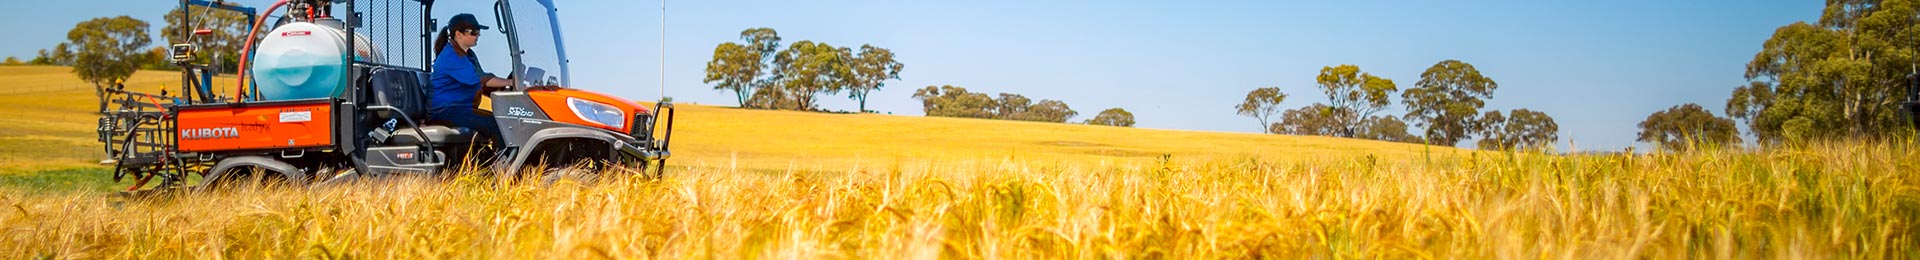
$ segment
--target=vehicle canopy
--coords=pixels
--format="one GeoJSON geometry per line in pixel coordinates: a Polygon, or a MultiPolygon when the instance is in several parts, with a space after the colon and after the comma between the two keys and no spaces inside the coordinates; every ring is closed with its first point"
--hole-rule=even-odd
{"type": "Polygon", "coordinates": [[[388,52],[387,65],[416,68],[430,71],[432,58],[438,51],[431,46],[447,19],[456,14],[469,13],[476,15],[490,30],[483,32],[481,42],[473,48],[477,57],[482,60],[483,70],[517,79],[516,87],[535,85],[542,86],[571,86],[564,41],[554,3],[550,0],[498,0],[489,4],[459,1],[407,0],[346,0],[347,4],[335,4],[334,8],[348,8],[355,14],[354,21],[349,23],[357,33],[369,36],[371,43],[388,52]]]}

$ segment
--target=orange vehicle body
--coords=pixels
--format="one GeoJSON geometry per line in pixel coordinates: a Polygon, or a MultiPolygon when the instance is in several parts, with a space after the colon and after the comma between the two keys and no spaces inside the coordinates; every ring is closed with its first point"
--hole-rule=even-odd
{"type": "Polygon", "coordinates": [[[638,114],[649,113],[646,109],[638,103],[622,98],[592,92],[569,89],[554,89],[545,91],[526,91],[527,95],[554,121],[585,126],[597,127],[622,132],[630,132],[633,127],[638,127],[630,123],[619,128],[613,128],[579,118],[568,106],[567,98],[575,98],[603,103],[619,108],[629,119],[638,114]]]}
{"type": "Polygon", "coordinates": [[[333,114],[331,102],[322,101],[311,103],[287,104],[264,104],[239,107],[216,106],[210,107],[184,107],[179,110],[177,121],[178,150],[184,152],[200,152],[313,147],[329,146],[335,143],[332,138],[333,114]]]}

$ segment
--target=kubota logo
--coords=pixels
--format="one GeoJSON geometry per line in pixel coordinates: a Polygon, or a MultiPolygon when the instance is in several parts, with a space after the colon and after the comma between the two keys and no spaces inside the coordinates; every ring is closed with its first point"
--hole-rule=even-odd
{"type": "Polygon", "coordinates": [[[207,139],[238,138],[238,130],[234,127],[216,127],[214,128],[206,128],[184,129],[181,134],[181,138],[190,140],[207,139]]]}

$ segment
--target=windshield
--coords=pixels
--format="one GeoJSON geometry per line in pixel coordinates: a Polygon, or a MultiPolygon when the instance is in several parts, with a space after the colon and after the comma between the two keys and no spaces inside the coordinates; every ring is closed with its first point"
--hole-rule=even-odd
{"type": "Polygon", "coordinates": [[[512,29],[508,32],[517,36],[517,47],[522,52],[519,59],[524,68],[513,76],[517,79],[535,86],[569,86],[568,75],[563,42],[552,0],[507,0],[509,9],[511,9],[512,29]]]}

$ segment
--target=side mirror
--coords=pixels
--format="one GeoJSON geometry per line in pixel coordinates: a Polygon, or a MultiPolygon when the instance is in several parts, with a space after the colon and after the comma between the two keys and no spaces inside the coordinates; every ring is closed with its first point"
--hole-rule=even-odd
{"type": "Polygon", "coordinates": [[[549,84],[540,80],[546,77],[544,69],[536,67],[528,67],[525,72],[521,76],[523,77],[522,82],[522,86],[538,86],[549,85],[549,84]]]}

